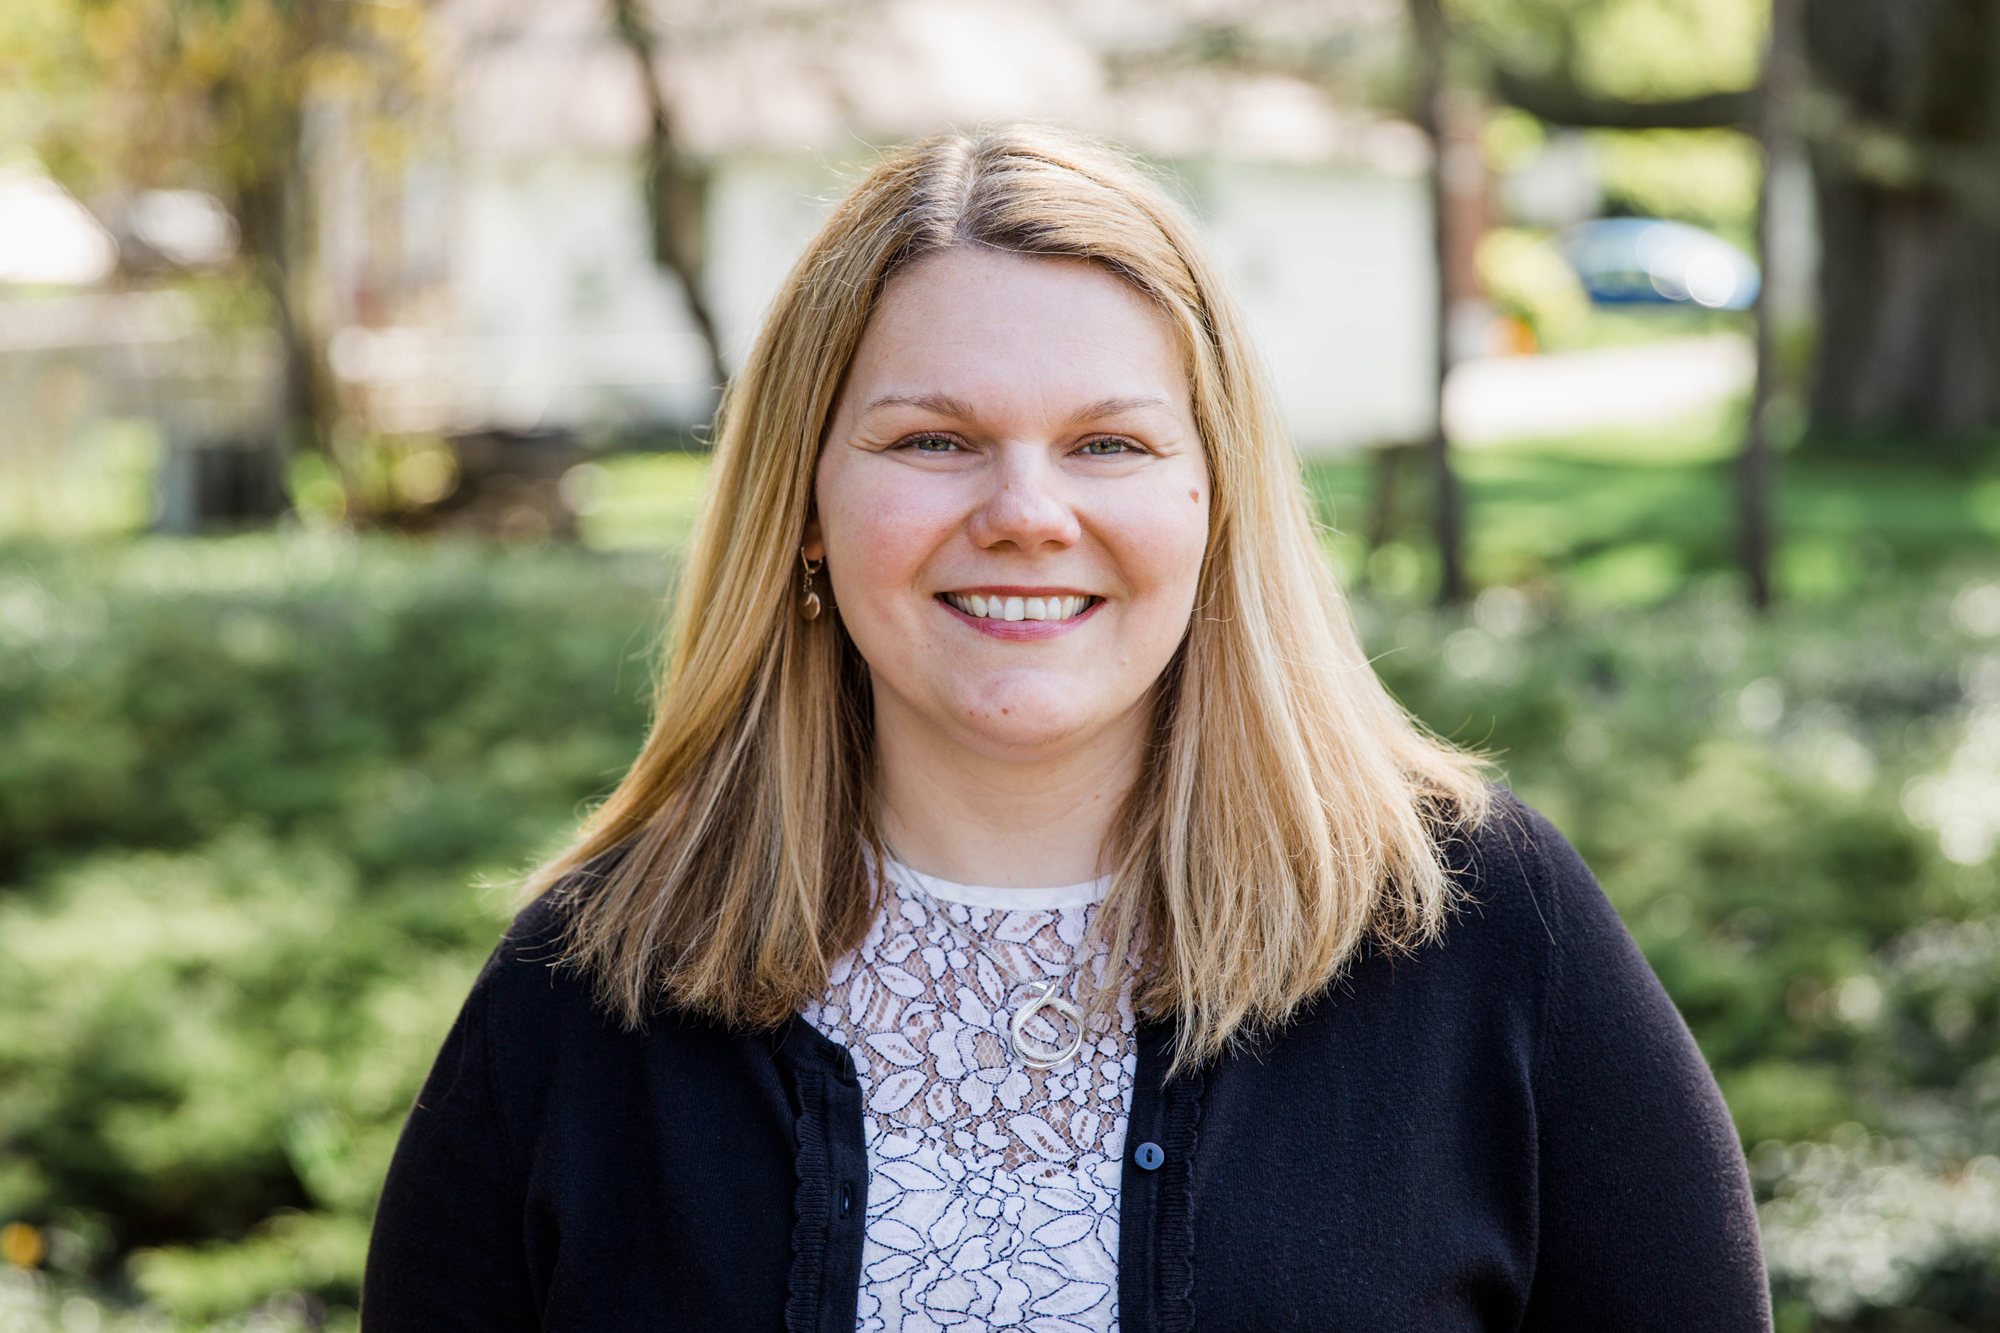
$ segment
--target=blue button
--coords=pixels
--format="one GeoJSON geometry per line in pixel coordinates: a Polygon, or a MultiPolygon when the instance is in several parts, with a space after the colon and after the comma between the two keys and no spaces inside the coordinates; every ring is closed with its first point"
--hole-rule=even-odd
{"type": "Polygon", "coordinates": [[[1135,1163],[1144,1170],[1151,1171],[1158,1169],[1164,1163],[1165,1155],[1158,1143],[1146,1142],[1139,1145],[1134,1154],[1135,1163]]]}

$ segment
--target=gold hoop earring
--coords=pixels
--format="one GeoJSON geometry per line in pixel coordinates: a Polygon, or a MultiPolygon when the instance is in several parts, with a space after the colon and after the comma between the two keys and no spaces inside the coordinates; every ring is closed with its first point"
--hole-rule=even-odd
{"type": "Polygon", "coordinates": [[[806,557],[803,547],[800,547],[800,555],[803,568],[802,585],[802,594],[798,609],[802,618],[810,622],[818,617],[822,608],[821,600],[813,586],[814,580],[825,560],[814,561],[806,557]]]}

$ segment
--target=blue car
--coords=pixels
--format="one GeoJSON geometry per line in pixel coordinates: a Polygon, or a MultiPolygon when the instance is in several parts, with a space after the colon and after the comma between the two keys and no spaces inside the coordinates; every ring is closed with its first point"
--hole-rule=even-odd
{"type": "Polygon", "coordinates": [[[1714,309],[1743,310],[1752,306],[1762,281],[1757,263],[1737,247],[1710,232],[1688,224],[1653,218],[1612,218],[1581,223],[1563,233],[1560,246],[1593,302],[1603,305],[1696,305],[1714,309]]]}

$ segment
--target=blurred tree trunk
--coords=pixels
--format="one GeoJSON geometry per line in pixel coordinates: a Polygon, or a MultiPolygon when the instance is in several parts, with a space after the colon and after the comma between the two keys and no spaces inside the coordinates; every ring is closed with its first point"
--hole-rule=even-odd
{"type": "MultiPolygon", "coordinates": [[[[216,26],[200,37],[190,37],[188,25],[170,29],[153,52],[148,77],[174,87],[210,119],[195,150],[210,164],[238,226],[241,258],[265,297],[280,362],[275,437],[262,456],[279,486],[288,460],[298,452],[321,452],[345,476],[331,439],[340,408],[326,353],[326,331],[315,322],[309,286],[314,270],[314,187],[308,159],[306,125],[312,63],[347,40],[351,7],[342,0],[180,0],[167,11],[182,21],[197,13],[216,26]]],[[[155,150],[155,128],[141,125],[132,138],[139,153],[155,150]]],[[[361,490],[347,483],[350,511],[363,519],[361,490]]],[[[193,149],[193,143],[176,143],[181,152],[193,149]]]]}
{"type": "Polygon", "coordinates": [[[1449,34],[1440,0],[1409,0],[1419,59],[1417,118],[1432,145],[1430,176],[1436,285],[1433,397],[1437,414],[1428,448],[1433,480],[1433,531],[1440,562],[1439,601],[1448,604],[1462,603],[1468,591],[1463,565],[1463,514],[1459,483],[1453,467],[1443,411],[1443,387],[1452,362],[1451,331],[1454,308],[1453,276],[1455,247],[1453,225],[1458,212],[1452,175],[1454,167],[1447,72],[1449,34]]]}
{"type": "Polygon", "coordinates": [[[1775,544],[1774,453],[1770,436],[1771,413],[1778,377],[1771,260],[1778,243],[1773,204],[1776,163],[1790,141],[1787,113],[1803,80],[1799,0],[1772,0],[1772,27],[1764,65],[1764,95],[1759,111],[1758,135],[1766,166],[1759,187],[1757,218],[1758,245],[1764,273],[1754,305],[1756,360],[1755,377],[1743,443],[1735,463],[1739,551],[1752,605],[1760,611],[1770,608],[1773,596],[1772,555],[1775,544]]]}
{"type": "Polygon", "coordinates": [[[334,438],[343,409],[329,360],[325,313],[313,299],[318,245],[318,182],[314,178],[308,105],[313,96],[312,67],[334,53],[350,54],[357,46],[352,5],[345,0],[229,0],[243,25],[237,46],[256,58],[217,72],[207,95],[223,133],[235,132],[217,151],[240,232],[242,255],[266,297],[280,358],[276,456],[280,467],[297,452],[321,453],[341,479],[349,521],[366,526],[382,518],[334,438]]]}
{"type": "Polygon", "coordinates": [[[644,11],[644,0],[611,0],[615,30],[637,61],[648,112],[648,136],[645,154],[645,188],[655,263],[677,281],[690,317],[707,350],[711,383],[711,402],[718,398],[729,377],[714,317],[701,285],[706,177],[680,150],[667,98],[659,76],[660,34],[644,11]]]}
{"type": "Polygon", "coordinates": [[[1801,109],[1812,150],[1822,235],[1819,348],[1811,389],[1811,416],[1816,433],[1950,436],[2000,425],[2000,84],[2000,4],[1993,0],[1806,0],[1804,37],[1819,95],[1801,109]]]}
{"type": "Polygon", "coordinates": [[[1811,389],[1811,418],[1815,431],[1838,435],[1894,433],[1954,434],[2000,423],[2000,230],[1937,192],[1889,188],[1822,170],[1818,177],[1818,202],[1826,259],[1821,276],[1820,344],[1811,389]]]}
{"type": "MultiPolygon", "coordinates": [[[[301,282],[302,254],[309,231],[309,183],[304,178],[300,107],[292,102],[278,113],[281,124],[259,128],[285,147],[259,156],[254,169],[233,183],[232,211],[238,221],[243,252],[269,302],[272,324],[280,349],[280,448],[285,455],[301,449],[331,454],[330,429],[339,411],[322,340],[307,316],[301,282]]],[[[350,485],[350,504],[358,503],[358,491],[350,485]]]]}

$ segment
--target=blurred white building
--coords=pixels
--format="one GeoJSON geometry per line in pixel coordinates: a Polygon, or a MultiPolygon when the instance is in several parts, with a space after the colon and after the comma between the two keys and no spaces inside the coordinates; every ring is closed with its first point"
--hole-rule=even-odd
{"type": "MultiPolygon", "coordinates": [[[[652,14],[666,38],[656,66],[683,150],[708,167],[703,285],[731,361],[740,358],[772,294],[829,203],[880,146],[941,129],[1015,118],[1053,121],[1113,137],[1157,161],[1201,218],[1253,319],[1301,448],[1317,453],[1424,436],[1431,428],[1434,288],[1424,139],[1415,128],[1334,103],[1319,85],[1181,57],[1182,18],[1171,3],[1039,3],[1034,0],[735,0],[660,0],[652,14]]],[[[707,401],[707,359],[674,282],[653,265],[640,181],[647,117],[640,62],[610,28],[610,0],[443,0],[437,7],[452,98],[445,149],[404,167],[393,280],[384,279],[361,168],[329,134],[322,167],[327,267],[338,323],[332,366],[367,412],[385,430],[605,431],[641,423],[693,424],[707,401]]],[[[1358,44],[1394,42],[1400,6],[1392,0],[1330,0],[1311,14],[1358,44]]]]}

